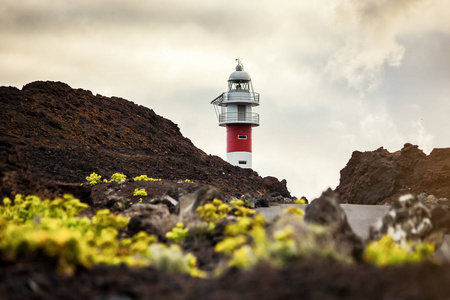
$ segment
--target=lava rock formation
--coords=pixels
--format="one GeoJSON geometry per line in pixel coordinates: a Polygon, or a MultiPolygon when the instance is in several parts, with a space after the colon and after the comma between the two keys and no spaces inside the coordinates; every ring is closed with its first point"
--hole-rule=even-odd
{"type": "Polygon", "coordinates": [[[89,191],[76,188],[90,173],[95,172],[106,178],[117,172],[125,173],[129,178],[145,174],[152,177],[175,182],[179,180],[189,179],[201,184],[213,185],[227,195],[233,195],[237,192],[250,193],[254,195],[276,193],[286,197],[291,196],[286,187],[286,181],[279,181],[271,177],[264,180],[254,171],[233,166],[216,156],[208,155],[193,145],[191,141],[182,135],[177,125],[158,115],[151,109],[120,98],[94,95],[89,91],[78,89],[73,89],[65,83],[36,81],[26,85],[20,90],[14,87],[0,87],[0,183],[0,197],[9,196],[19,193],[30,194],[34,193],[44,197],[50,197],[69,191],[77,196],[84,193],[84,198],[89,198],[89,191]]]}
{"type": "Polygon", "coordinates": [[[345,168],[341,170],[340,184],[335,191],[340,194],[342,203],[361,204],[390,204],[400,196],[408,193],[417,194],[425,193],[446,200],[450,195],[450,148],[435,148],[428,156],[417,146],[407,143],[401,150],[391,153],[382,147],[374,151],[361,152],[355,150],[345,168]]]}

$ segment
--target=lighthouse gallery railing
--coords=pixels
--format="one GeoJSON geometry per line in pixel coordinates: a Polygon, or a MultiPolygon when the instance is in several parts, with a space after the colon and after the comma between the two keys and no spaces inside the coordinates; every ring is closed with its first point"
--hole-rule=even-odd
{"type": "Polygon", "coordinates": [[[259,124],[259,114],[257,113],[245,113],[233,112],[231,113],[220,113],[219,118],[219,123],[237,122],[250,123],[254,123],[259,124]]]}
{"type": "Polygon", "coordinates": [[[252,105],[259,105],[260,96],[259,93],[253,92],[247,92],[233,91],[231,92],[225,92],[223,93],[211,102],[211,104],[222,106],[228,103],[235,102],[240,102],[244,103],[246,102],[250,102],[255,103],[252,105]]]}

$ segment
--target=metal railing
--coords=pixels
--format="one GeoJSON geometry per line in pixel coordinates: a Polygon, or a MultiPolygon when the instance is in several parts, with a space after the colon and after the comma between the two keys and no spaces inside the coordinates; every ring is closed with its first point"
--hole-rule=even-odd
{"type": "Polygon", "coordinates": [[[259,124],[259,114],[257,113],[242,113],[235,112],[231,113],[221,113],[219,116],[219,124],[222,123],[229,123],[233,122],[240,123],[240,122],[245,123],[259,124]]]}
{"type": "Polygon", "coordinates": [[[259,104],[260,97],[259,93],[251,92],[245,92],[235,91],[233,92],[227,92],[223,93],[222,98],[223,96],[221,103],[240,102],[251,102],[259,104]]]}
{"type": "Polygon", "coordinates": [[[251,92],[241,92],[236,91],[232,92],[225,92],[212,101],[211,100],[211,104],[218,106],[226,106],[226,104],[233,103],[250,103],[254,105],[259,105],[260,96],[259,93],[251,92]]]}

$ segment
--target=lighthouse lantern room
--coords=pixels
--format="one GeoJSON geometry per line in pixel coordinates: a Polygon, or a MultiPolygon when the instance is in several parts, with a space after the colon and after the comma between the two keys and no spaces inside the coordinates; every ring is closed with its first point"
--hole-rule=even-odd
{"type": "Polygon", "coordinates": [[[240,59],[238,57],[235,71],[229,76],[228,83],[228,92],[223,93],[211,102],[214,106],[220,126],[226,127],[227,131],[227,160],[230,164],[244,168],[252,168],[252,127],[259,126],[259,114],[252,112],[252,108],[259,105],[259,94],[254,92],[250,75],[246,72],[240,59]]]}

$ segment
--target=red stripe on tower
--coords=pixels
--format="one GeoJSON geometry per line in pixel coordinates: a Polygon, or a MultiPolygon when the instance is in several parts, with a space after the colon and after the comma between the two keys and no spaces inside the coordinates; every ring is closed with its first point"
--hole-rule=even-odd
{"type": "Polygon", "coordinates": [[[227,153],[232,152],[244,151],[245,152],[252,152],[252,129],[251,125],[247,124],[229,124],[226,126],[227,130],[227,153]]]}

